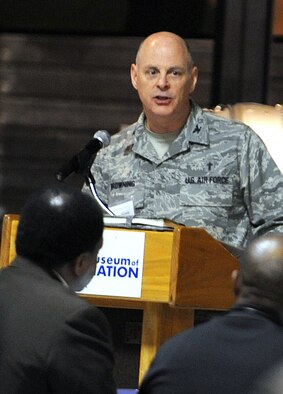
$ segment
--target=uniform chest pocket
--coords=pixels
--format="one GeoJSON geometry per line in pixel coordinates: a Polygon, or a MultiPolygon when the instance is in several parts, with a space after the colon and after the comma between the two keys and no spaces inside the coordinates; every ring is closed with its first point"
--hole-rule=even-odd
{"type": "Polygon", "coordinates": [[[231,207],[233,202],[233,186],[230,184],[222,185],[224,184],[187,184],[186,186],[182,186],[180,190],[180,206],[194,206],[219,207],[231,207]]]}
{"type": "Polygon", "coordinates": [[[109,205],[114,205],[122,203],[128,201],[133,201],[134,208],[143,208],[144,204],[144,189],[142,185],[137,185],[136,182],[127,183],[123,182],[116,182],[111,185],[111,189],[109,193],[109,205]]]}

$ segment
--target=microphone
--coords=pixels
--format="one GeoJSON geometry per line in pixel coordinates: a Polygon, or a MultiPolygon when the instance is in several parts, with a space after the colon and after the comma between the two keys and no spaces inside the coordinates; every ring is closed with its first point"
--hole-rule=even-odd
{"type": "Polygon", "coordinates": [[[88,142],[85,147],[72,157],[68,163],[61,167],[55,176],[58,181],[62,181],[74,172],[77,173],[83,173],[90,166],[94,159],[97,153],[100,149],[108,146],[110,142],[111,137],[108,131],[104,130],[99,130],[94,134],[93,139],[88,142]]]}

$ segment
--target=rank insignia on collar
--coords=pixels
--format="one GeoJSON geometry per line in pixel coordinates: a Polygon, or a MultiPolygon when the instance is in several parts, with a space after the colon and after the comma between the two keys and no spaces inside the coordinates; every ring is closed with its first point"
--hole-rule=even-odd
{"type": "Polygon", "coordinates": [[[195,128],[193,131],[193,133],[199,133],[201,129],[201,126],[200,128],[197,124],[195,128]]]}

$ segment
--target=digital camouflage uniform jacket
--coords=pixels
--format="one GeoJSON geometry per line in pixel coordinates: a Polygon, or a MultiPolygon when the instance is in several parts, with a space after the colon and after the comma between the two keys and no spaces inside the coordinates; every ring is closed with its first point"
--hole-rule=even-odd
{"type": "Polygon", "coordinates": [[[183,130],[170,146],[168,151],[160,160],[144,129],[144,114],[140,116],[137,122],[114,135],[109,146],[99,152],[92,166],[91,170],[94,176],[99,197],[109,206],[133,199],[136,216],[151,218],[166,218],[190,226],[203,227],[217,239],[235,246],[244,246],[249,238],[271,231],[283,232],[283,176],[272,159],[261,139],[247,126],[241,123],[225,119],[203,110],[192,101],[192,111],[183,130]]]}

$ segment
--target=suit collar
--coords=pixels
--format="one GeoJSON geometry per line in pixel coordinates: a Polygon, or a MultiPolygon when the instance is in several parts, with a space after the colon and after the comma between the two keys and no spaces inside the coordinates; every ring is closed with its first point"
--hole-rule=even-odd
{"type": "Polygon", "coordinates": [[[278,311],[269,307],[263,306],[264,305],[252,304],[237,304],[231,309],[232,313],[233,311],[238,312],[244,312],[245,314],[254,315],[260,316],[282,326],[283,324],[282,317],[278,311]]]}
{"type": "Polygon", "coordinates": [[[25,270],[27,273],[35,276],[46,277],[44,278],[49,277],[50,279],[55,280],[60,282],[60,279],[55,274],[53,270],[49,268],[45,267],[42,266],[31,260],[21,256],[17,256],[13,261],[9,267],[13,267],[25,270]]]}

